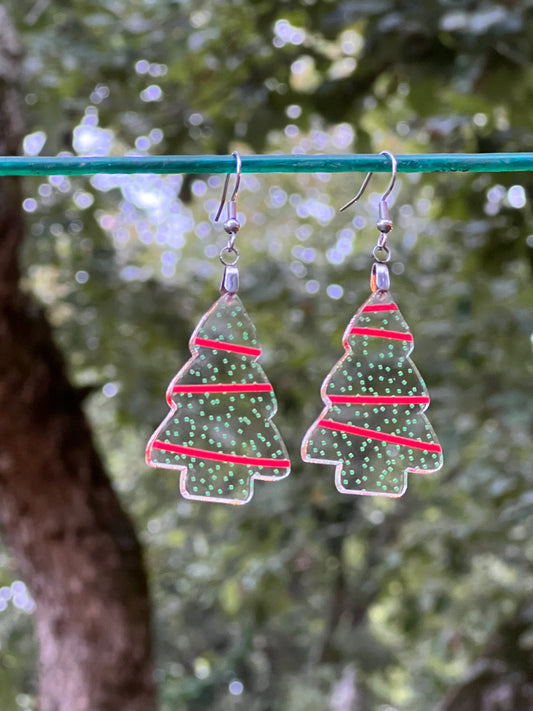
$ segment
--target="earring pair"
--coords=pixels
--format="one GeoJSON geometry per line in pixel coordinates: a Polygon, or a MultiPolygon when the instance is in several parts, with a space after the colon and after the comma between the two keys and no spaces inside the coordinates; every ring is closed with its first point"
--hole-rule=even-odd
{"type": "MultiPolygon", "coordinates": [[[[241,158],[236,151],[236,180],[224,225],[229,240],[219,255],[224,268],[220,298],[200,320],[189,341],[191,356],[167,387],[166,398],[171,411],[150,438],[146,450],[146,461],[150,466],[180,470],[180,493],[187,499],[242,505],[252,499],[255,479],[273,481],[289,476],[291,465],[287,449],[273,419],[278,407],[273,388],[258,360],[261,354],[255,328],[237,293],[239,288],[238,251],[234,244],[240,227],[236,206],[241,174],[241,158]]],[[[399,497],[406,491],[408,473],[433,473],[442,467],[442,450],[424,413],[430,402],[425,385],[409,356],[413,348],[413,337],[390,294],[388,234],[392,228],[386,201],[393,188],[397,169],[395,156],[385,151],[392,164],[392,179],[379,204],[378,240],[373,253],[375,261],[371,274],[371,295],[351,320],[343,336],[344,353],[324,381],[320,392],[325,407],[302,439],[301,455],[305,462],[335,464],[335,484],[342,493],[399,497]]],[[[345,209],[361,197],[371,177],[369,173],[356,197],[340,209],[345,209]]],[[[217,221],[226,200],[229,179],[227,175],[217,221]]]]}

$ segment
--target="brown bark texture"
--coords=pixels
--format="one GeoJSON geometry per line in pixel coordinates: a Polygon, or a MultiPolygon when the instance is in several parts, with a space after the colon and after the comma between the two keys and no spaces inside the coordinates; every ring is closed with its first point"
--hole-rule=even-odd
{"type": "MultiPolygon", "coordinates": [[[[1,178],[0,183],[0,526],[5,540],[36,603],[35,620],[40,655],[39,674],[40,711],[152,711],[155,707],[151,657],[149,596],[141,549],[131,522],[120,505],[95,450],[78,391],[69,383],[61,354],[56,347],[44,315],[19,288],[17,253],[24,235],[20,178],[1,178]]],[[[18,98],[21,58],[18,41],[4,9],[0,5],[0,155],[16,155],[23,132],[18,98]]]]}

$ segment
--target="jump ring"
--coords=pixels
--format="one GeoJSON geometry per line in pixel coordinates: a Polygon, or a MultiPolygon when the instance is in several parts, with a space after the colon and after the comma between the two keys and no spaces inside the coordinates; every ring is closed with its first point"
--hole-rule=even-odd
{"type": "Polygon", "coordinates": [[[238,251],[236,247],[230,246],[225,246],[221,251],[219,255],[219,259],[224,266],[230,266],[235,265],[238,261],[240,256],[238,251]],[[233,254],[234,256],[233,260],[227,261],[229,260],[224,256],[228,254],[233,254]]]}
{"type": "Polygon", "coordinates": [[[377,262],[384,264],[389,262],[391,258],[391,253],[389,248],[385,245],[380,246],[379,243],[373,250],[372,254],[377,262]],[[382,255],[386,255],[384,257],[378,255],[382,255]]]}

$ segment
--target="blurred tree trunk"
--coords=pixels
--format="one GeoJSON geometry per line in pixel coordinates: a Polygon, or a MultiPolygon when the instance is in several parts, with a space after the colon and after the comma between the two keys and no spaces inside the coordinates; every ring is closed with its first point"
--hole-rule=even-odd
{"type": "MultiPolygon", "coordinates": [[[[17,254],[24,235],[20,178],[0,178],[0,527],[36,603],[36,629],[40,650],[39,683],[41,711],[152,711],[155,707],[150,648],[150,610],[146,576],[140,546],[131,522],[122,509],[94,449],[89,427],[83,413],[79,393],[67,380],[63,359],[52,341],[50,329],[41,311],[20,291],[17,254]]],[[[0,155],[16,154],[22,135],[22,121],[19,112],[20,50],[5,10],[0,6],[0,155]]]]}
{"type": "Polygon", "coordinates": [[[438,711],[533,711],[533,601],[528,601],[520,607],[511,620],[500,626],[491,639],[484,652],[471,669],[466,680],[459,686],[451,691],[438,711]]]}

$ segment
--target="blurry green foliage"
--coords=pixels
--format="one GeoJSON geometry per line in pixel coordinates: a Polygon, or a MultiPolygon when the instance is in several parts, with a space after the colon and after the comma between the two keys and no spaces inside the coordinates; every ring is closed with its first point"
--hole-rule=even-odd
{"type": "MultiPolygon", "coordinates": [[[[359,187],[358,175],[245,175],[239,199],[242,297],[264,347],[263,365],[279,399],[276,420],[293,458],[293,475],[278,484],[259,483],[252,503],[236,510],[181,501],[175,472],[148,469],[143,462],[144,442],[165,413],[164,388],[188,356],[188,339],[197,319],[217,297],[223,229],[212,224],[221,189],[221,177],[100,176],[93,178],[26,179],[28,238],[24,253],[25,282],[47,309],[77,385],[89,389],[88,409],[105,461],[146,546],[152,578],[161,711],[314,711],[345,711],[356,694],[362,709],[428,711],[463,677],[492,634],[532,594],[532,348],[533,321],[531,175],[401,175],[391,200],[392,291],[415,336],[414,358],[433,396],[428,415],[444,448],[445,468],[432,478],[411,475],[407,496],[395,502],[342,496],[333,487],[333,468],[300,463],[299,440],[320,409],[319,384],[342,352],[342,329],[367,295],[378,198],[386,177],[375,176],[364,200],[345,214],[336,211],[359,187]],[[341,286],[341,298],[328,297],[329,285],[341,286]]],[[[246,152],[458,152],[530,150],[533,127],[531,112],[532,12],[529,3],[367,0],[276,2],[245,0],[115,0],[54,3],[43,0],[32,4],[7,2],[26,47],[24,93],[28,123],[27,152],[106,154],[246,152]]],[[[24,613],[8,605],[0,614],[0,698],[7,709],[32,707],[31,636],[24,613]]],[[[6,561],[6,587],[15,580],[6,561]]]]}

